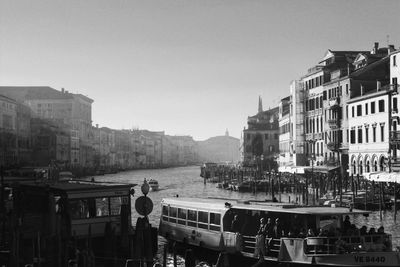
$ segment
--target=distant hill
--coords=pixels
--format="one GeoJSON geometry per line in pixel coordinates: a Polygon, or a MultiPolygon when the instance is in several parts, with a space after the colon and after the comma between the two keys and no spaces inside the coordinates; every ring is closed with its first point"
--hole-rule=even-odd
{"type": "Polygon", "coordinates": [[[230,136],[226,135],[224,136],[220,136],[212,137],[204,141],[197,141],[198,145],[198,150],[199,160],[202,162],[217,162],[215,163],[224,162],[232,162],[237,163],[240,158],[239,148],[240,144],[240,140],[230,136]]]}

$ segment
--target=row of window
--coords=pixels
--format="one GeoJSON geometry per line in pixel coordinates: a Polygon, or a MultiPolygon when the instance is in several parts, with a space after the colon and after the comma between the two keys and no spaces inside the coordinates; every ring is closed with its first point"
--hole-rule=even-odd
{"type": "MultiPolygon", "coordinates": [[[[112,216],[116,216],[120,215],[120,209],[122,202],[122,197],[106,197],[102,198],[98,198],[76,199],[69,199],[69,206],[71,213],[71,219],[85,219],[90,218],[112,216]]],[[[127,202],[128,200],[124,201],[127,202]]]]}
{"type": "MultiPolygon", "coordinates": [[[[367,115],[370,113],[371,114],[375,114],[376,112],[376,110],[375,101],[369,103],[365,103],[364,108],[364,113],[363,111],[362,104],[360,104],[356,106],[352,106],[351,113],[352,111],[352,117],[367,115]]],[[[383,99],[378,101],[378,112],[385,112],[385,99],[384,101],[383,99]]],[[[397,110],[397,97],[393,98],[393,107],[392,105],[393,110],[397,110]]]]}
{"type": "Polygon", "coordinates": [[[284,134],[290,132],[290,124],[288,123],[285,124],[279,127],[279,132],[280,134],[284,134]]]}
{"type": "MultiPolygon", "coordinates": [[[[360,127],[356,130],[357,129],[351,129],[350,132],[350,142],[351,144],[362,143],[369,143],[370,141],[370,127],[360,127]],[[356,135],[357,132],[357,137],[356,135]]],[[[377,140],[377,133],[376,126],[372,126],[371,128],[372,134],[372,142],[376,142],[377,140]]],[[[385,127],[382,123],[380,126],[380,141],[383,142],[385,141],[384,136],[385,131],[385,127]]]]}
{"type": "Polygon", "coordinates": [[[1,101],[1,107],[5,109],[15,110],[16,108],[14,107],[17,107],[13,104],[7,102],[1,101]]]}
{"type": "Polygon", "coordinates": [[[174,207],[163,205],[162,210],[162,221],[180,224],[186,226],[205,229],[209,230],[220,231],[221,227],[221,214],[217,213],[210,212],[204,211],[199,211],[192,209],[187,209],[174,207]]]}
{"type": "Polygon", "coordinates": [[[323,142],[317,142],[313,144],[307,143],[306,144],[306,154],[311,155],[319,156],[323,156],[323,142]]]}
{"type": "MultiPolygon", "coordinates": [[[[264,135],[264,139],[267,140],[274,138],[276,140],[280,139],[279,138],[279,134],[277,133],[271,134],[265,133],[264,135]]],[[[251,140],[251,136],[252,136],[251,134],[247,134],[246,133],[245,138],[247,138],[248,141],[251,140]]]]}
{"type": "Polygon", "coordinates": [[[321,76],[311,79],[307,81],[305,81],[305,89],[308,90],[319,86],[322,85],[324,81],[323,82],[323,77],[321,74],[321,76]]]}
{"type": "Polygon", "coordinates": [[[315,117],[317,118],[310,119],[306,119],[305,122],[306,133],[315,133],[322,132],[323,130],[323,121],[322,117],[315,117]]]}
{"type": "Polygon", "coordinates": [[[323,108],[323,98],[321,95],[320,97],[312,98],[305,101],[305,109],[306,111],[310,111],[318,109],[323,108]]]}

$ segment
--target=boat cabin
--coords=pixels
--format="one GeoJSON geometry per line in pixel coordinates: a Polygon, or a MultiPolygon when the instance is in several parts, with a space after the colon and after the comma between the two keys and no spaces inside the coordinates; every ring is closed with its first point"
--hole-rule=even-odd
{"type": "Polygon", "coordinates": [[[276,261],[311,263],[317,261],[324,261],[328,265],[336,265],[340,266],[351,261],[358,267],[360,262],[354,262],[359,259],[364,260],[365,253],[376,256],[375,260],[384,258],[395,265],[400,262],[392,252],[391,236],[383,232],[364,232],[360,226],[354,226],[353,216],[367,216],[371,212],[343,207],[301,206],[285,203],[211,199],[181,198],[173,198],[163,199],[161,203],[162,207],[162,213],[160,221],[159,233],[168,239],[214,250],[241,254],[248,257],[256,257],[257,232],[259,228],[261,218],[269,219],[272,223],[272,230],[265,233],[265,259],[276,261]],[[357,253],[363,253],[360,257],[357,253]]]}

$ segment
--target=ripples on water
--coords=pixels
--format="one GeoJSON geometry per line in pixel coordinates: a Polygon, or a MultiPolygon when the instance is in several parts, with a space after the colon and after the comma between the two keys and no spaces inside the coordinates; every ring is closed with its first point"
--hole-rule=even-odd
{"type": "MultiPolygon", "coordinates": [[[[160,203],[163,198],[172,197],[178,195],[182,197],[213,197],[237,199],[251,199],[260,200],[271,199],[271,196],[263,192],[258,192],[257,194],[247,193],[242,193],[216,188],[216,184],[210,183],[204,184],[203,178],[200,175],[200,167],[196,166],[184,167],[164,169],[146,170],[140,170],[124,172],[96,177],[95,179],[99,181],[109,181],[139,184],[135,188],[136,193],[132,200],[132,205],[134,208],[134,202],[136,198],[142,195],[140,188],[144,178],[150,179],[151,178],[155,179],[159,182],[160,190],[155,192],[149,192],[148,196],[152,199],[154,206],[153,211],[149,216],[149,220],[153,225],[158,226],[161,212],[161,208],[160,203]]],[[[371,213],[369,217],[359,216],[354,216],[353,221],[357,226],[366,225],[368,228],[373,227],[377,228],[382,225],[385,229],[385,231],[392,234],[393,242],[393,246],[400,246],[400,215],[397,216],[397,223],[394,223],[394,211],[383,211],[383,220],[381,223],[379,211],[371,213]]],[[[288,195],[282,195],[282,202],[288,202],[288,195]]],[[[133,216],[134,223],[138,219],[133,216]]]]}

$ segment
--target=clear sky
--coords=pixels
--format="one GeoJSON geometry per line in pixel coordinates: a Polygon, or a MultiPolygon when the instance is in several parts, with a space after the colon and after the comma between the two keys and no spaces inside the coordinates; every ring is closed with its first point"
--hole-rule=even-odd
{"type": "Polygon", "coordinates": [[[102,1],[76,0],[0,0],[0,86],[13,85],[50,86],[57,89],[65,88],[71,92],[78,92],[93,98],[93,123],[117,129],[135,128],[164,131],[170,135],[191,135],[196,140],[204,140],[210,137],[224,134],[227,128],[231,136],[239,138],[248,117],[257,113],[258,95],[262,96],[264,109],[277,106],[280,99],[289,95],[289,82],[299,78],[322,58],[327,49],[338,50],[371,50],[374,42],[379,42],[381,46],[387,46],[388,41],[398,49],[400,45],[400,1],[302,0],[278,0],[274,1],[230,0],[106,0],[102,1]]]}

